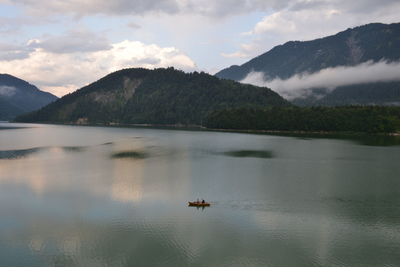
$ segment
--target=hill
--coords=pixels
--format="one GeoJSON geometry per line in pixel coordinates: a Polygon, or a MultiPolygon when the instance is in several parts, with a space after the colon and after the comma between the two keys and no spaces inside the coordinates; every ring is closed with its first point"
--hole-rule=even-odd
{"type": "Polygon", "coordinates": [[[35,86],[25,81],[10,75],[6,74],[0,74],[0,120],[11,120],[18,115],[38,109],[44,106],[57,99],[57,97],[49,93],[41,91],[35,86]]]}
{"type": "Polygon", "coordinates": [[[241,84],[237,82],[218,78],[204,73],[185,73],[172,68],[151,70],[138,68],[136,69],[125,69],[110,74],[101,79],[66,96],[35,112],[18,117],[16,121],[27,122],[41,122],[107,124],[111,123],[132,124],[201,124],[203,119],[212,111],[234,107],[250,106],[255,107],[278,106],[286,106],[291,105],[276,93],[267,88],[241,84]]]}
{"type": "MultiPolygon", "coordinates": [[[[333,68],[341,66],[356,66],[365,62],[378,62],[383,60],[389,62],[395,62],[400,60],[400,23],[388,24],[374,23],[346,30],[335,35],[315,40],[301,42],[299,41],[291,41],[275,47],[269,51],[251,60],[240,66],[232,66],[217,73],[217,77],[239,81],[243,80],[250,72],[261,72],[266,80],[272,80],[276,78],[284,80],[294,76],[294,75],[306,73],[310,74],[315,73],[327,68],[333,68]]],[[[337,101],[329,102],[330,97],[321,102],[313,100],[313,95],[303,103],[311,103],[321,105],[336,105],[349,104],[353,102],[359,102],[359,100],[352,97],[359,92],[361,98],[365,98],[361,90],[365,84],[358,84],[354,87],[347,87],[351,100],[348,100],[342,88],[340,94],[343,101],[337,101]]],[[[374,97],[374,98],[367,100],[371,103],[378,104],[385,104],[388,85],[383,83],[374,83],[374,97]]],[[[330,90],[325,92],[324,96],[336,92],[330,90]]],[[[400,101],[400,97],[392,100],[394,102],[400,101]]],[[[397,84],[397,92],[400,92],[400,88],[397,84]]],[[[373,90],[369,87],[369,93],[373,90]]],[[[390,90],[394,90],[392,85],[390,90]]],[[[360,99],[360,103],[365,100],[360,99]]],[[[320,94],[317,98],[321,98],[320,94]]]]}

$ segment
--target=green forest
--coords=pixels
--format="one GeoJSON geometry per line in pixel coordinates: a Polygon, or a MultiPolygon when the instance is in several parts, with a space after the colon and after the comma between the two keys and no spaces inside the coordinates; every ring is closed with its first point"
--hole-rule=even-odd
{"type": "Polygon", "coordinates": [[[217,78],[203,72],[184,73],[173,68],[149,70],[148,69],[124,69],[111,74],[71,94],[67,95],[45,107],[37,111],[17,117],[15,121],[24,122],[77,123],[84,122],[90,124],[163,124],[200,125],[211,111],[244,106],[255,107],[278,106],[290,106],[291,104],[276,93],[267,88],[254,86],[217,78]]]}
{"type": "Polygon", "coordinates": [[[227,109],[211,112],[206,121],[206,127],[216,129],[249,130],[282,131],[330,132],[354,132],[377,133],[393,133],[400,130],[400,107],[368,106],[352,106],[330,107],[293,107],[248,108],[227,109]]]}

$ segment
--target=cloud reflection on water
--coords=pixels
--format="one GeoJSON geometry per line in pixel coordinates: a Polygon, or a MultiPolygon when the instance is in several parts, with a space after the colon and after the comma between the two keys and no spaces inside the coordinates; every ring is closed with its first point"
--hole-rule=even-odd
{"type": "Polygon", "coordinates": [[[136,161],[134,162],[126,160],[115,160],[113,162],[112,175],[109,177],[112,179],[111,194],[112,199],[123,202],[135,202],[139,201],[142,197],[143,193],[142,183],[143,173],[143,169],[144,161],[136,161]]]}

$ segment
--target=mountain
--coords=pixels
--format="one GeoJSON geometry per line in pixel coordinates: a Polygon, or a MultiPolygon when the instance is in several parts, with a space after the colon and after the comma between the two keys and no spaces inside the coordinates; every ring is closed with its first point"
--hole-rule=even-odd
{"type": "Polygon", "coordinates": [[[233,107],[249,106],[254,107],[279,106],[286,106],[291,105],[276,93],[267,88],[241,84],[234,81],[222,79],[203,73],[185,73],[172,68],[152,70],[137,68],[135,69],[124,69],[110,74],[101,79],[66,96],[33,113],[20,116],[15,120],[26,122],[36,122],[85,123],[94,123],[107,124],[112,123],[135,124],[201,124],[203,120],[211,111],[233,107]]]}
{"type": "Polygon", "coordinates": [[[0,120],[10,120],[18,115],[38,109],[44,106],[57,99],[57,97],[49,93],[41,91],[35,86],[25,81],[10,75],[6,74],[0,74],[0,120]]]}
{"type": "MultiPolygon", "coordinates": [[[[374,23],[346,30],[335,35],[310,41],[291,41],[275,47],[269,51],[251,60],[240,66],[232,66],[217,73],[217,77],[239,81],[243,80],[250,72],[261,72],[266,80],[273,80],[274,78],[287,79],[294,75],[306,73],[310,74],[315,73],[323,69],[344,66],[356,66],[365,62],[378,62],[383,60],[389,62],[395,62],[400,60],[400,23],[388,24],[374,23]]],[[[334,90],[327,90],[323,96],[334,93],[342,95],[341,101],[337,101],[329,102],[329,104],[350,104],[353,102],[358,102],[358,99],[354,99],[354,94],[359,93],[360,97],[365,98],[362,94],[365,84],[358,84],[354,87],[350,86],[346,87],[345,93],[342,86],[340,94],[334,90]],[[346,93],[347,91],[350,96],[351,100],[347,99],[346,93]]],[[[387,83],[374,83],[372,88],[368,86],[367,92],[375,91],[374,98],[368,100],[369,103],[377,103],[381,104],[386,102],[385,95],[387,95],[386,88],[388,88],[387,83]],[[381,100],[381,92],[383,96],[381,100]]],[[[304,103],[309,103],[325,105],[331,97],[329,97],[320,102],[315,99],[320,99],[321,95],[312,95],[309,99],[305,99],[304,103]]],[[[396,83],[396,95],[399,95],[400,83],[396,83]]],[[[399,96],[391,102],[396,102],[400,101],[399,96]]],[[[393,90],[393,83],[389,87],[393,90]]],[[[359,102],[365,102],[361,98],[359,102]]],[[[320,93],[321,91],[315,90],[320,93]]]]}

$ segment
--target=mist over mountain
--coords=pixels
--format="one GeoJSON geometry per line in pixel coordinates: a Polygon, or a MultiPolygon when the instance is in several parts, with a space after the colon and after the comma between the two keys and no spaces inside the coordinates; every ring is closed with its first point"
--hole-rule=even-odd
{"type": "Polygon", "coordinates": [[[329,89],[321,88],[311,89],[307,97],[299,97],[292,100],[295,105],[304,106],[331,106],[354,105],[373,105],[396,106],[400,106],[400,82],[373,82],[371,83],[340,86],[329,92],[329,89]]]}
{"type": "Polygon", "coordinates": [[[232,66],[217,73],[216,76],[261,86],[268,86],[286,98],[297,103],[316,105],[344,105],[356,103],[364,103],[367,98],[369,104],[379,104],[398,103],[400,99],[393,91],[400,90],[400,23],[388,24],[373,23],[344,31],[332,36],[305,42],[293,41],[280,45],[240,66],[232,66]],[[329,94],[341,94],[341,100],[330,101],[329,94]],[[390,93],[395,98],[388,101],[387,97],[390,93]],[[340,93],[334,93],[339,89],[340,93]],[[362,88],[367,88],[363,92],[362,88]]]}
{"type": "Polygon", "coordinates": [[[57,97],[49,93],[41,91],[35,86],[25,81],[8,74],[0,74],[0,120],[11,120],[18,115],[38,109],[44,106],[57,99],[57,97]]]}
{"type": "Polygon", "coordinates": [[[61,98],[53,103],[35,112],[17,117],[17,121],[30,122],[45,122],[76,123],[80,124],[93,123],[108,124],[112,123],[133,124],[202,124],[203,120],[211,111],[235,107],[247,107],[287,106],[291,105],[276,93],[267,88],[243,84],[233,81],[218,78],[205,73],[186,73],[172,68],[152,70],[137,68],[135,69],[125,69],[112,73],[93,83],[61,98]]]}

